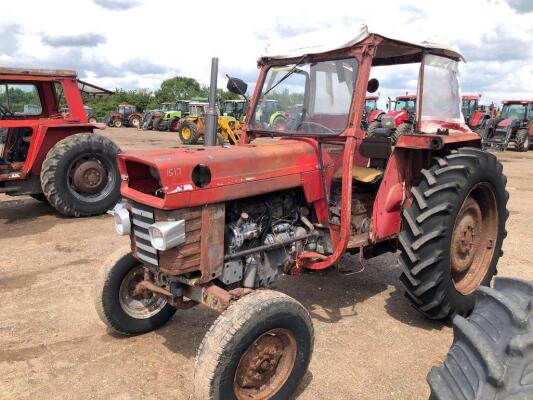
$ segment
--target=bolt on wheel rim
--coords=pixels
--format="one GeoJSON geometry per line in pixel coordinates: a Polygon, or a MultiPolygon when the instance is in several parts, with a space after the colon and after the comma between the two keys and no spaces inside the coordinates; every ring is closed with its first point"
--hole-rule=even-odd
{"type": "Polygon", "coordinates": [[[485,277],[493,258],[498,230],[498,215],[495,195],[491,186],[486,183],[482,183],[473,188],[463,203],[456,217],[452,234],[450,251],[451,275],[455,287],[462,295],[469,295],[477,289],[485,277]]]}
{"type": "Polygon", "coordinates": [[[133,294],[138,283],[144,279],[144,269],[140,264],[138,266],[129,271],[122,281],[119,291],[119,300],[121,307],[126,314],[136,319],[147,319],[157,314],[164,308],[167,303],[164,299],[150,292],[146,291],[141,295],[135,295],[133,294]]]}
{"type": "Polygon", "coordinates": [[[278,392],[288,379],[294,367],[297,351],[296,339],[291,331],[281,328],[276,328],[266,332],[256,339],[249,347],[241,358],[237,367],[233,383],[234,392],[238,400],[257,400],[270,398],[278,392]]]}

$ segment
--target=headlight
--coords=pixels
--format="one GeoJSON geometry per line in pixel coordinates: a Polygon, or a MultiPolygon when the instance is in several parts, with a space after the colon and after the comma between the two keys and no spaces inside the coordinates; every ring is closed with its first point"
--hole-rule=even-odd
{"type": "Polygon", "coordinates": [[[175,221],[156,222],[148,227],[151,245],[156,249],[162,251],[175,247],[185,242],[186,238],[185,233],[185,220],[181,220],[175,221]]]}
{"type": "Polygon", "coordinates": [[[131,231],[131,222],[129,213],[127,209],[122,208],[113,212],[114,217],[115,221],[115,226],[116,230],[119,235],[129,235],[131,231]]]}

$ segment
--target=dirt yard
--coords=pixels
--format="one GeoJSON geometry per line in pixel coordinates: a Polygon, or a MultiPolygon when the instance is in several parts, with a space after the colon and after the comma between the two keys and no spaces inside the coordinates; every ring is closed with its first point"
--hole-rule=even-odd
{"type": "MultiPolygon", "coordinates": [[[[14,198],[0,195],[0,288],[2,296],[0,311],[0,399],[189,399],[192,382],[194,356],[204,334],[217,314],[203,307],[178,312],[166,326],[156,332],[132,338],[110,336],[94,312],[92,290],[95,273],[107,255],[119,246],[127,245],[129,238],[116,236],[111,216],[81,219],[64,219],[49,206],[26,197],[14,198]]],[[[298,392],[298,399],[427,399],[429,391],[425,379],[430,368],[442,360],[452,340],[451,328],[422,318],[407,302],[398,283],[400,272],[395,255],[389,254],[367,262],[364,272],[349,276],[340,276],[334,271],[295,278],[287,277],[277,282],[275,287],[301,301],[313,315],[316,336],[315,349],[310,368],[298,392]]],[[[533,224],[533,152],[517,153],[512,150],[498,155],[508,179],[510,217],[507,227],[509,233],[504,245],[504,256],[499,265],[499,275],[533,279],[530,257],[533,224]]],[[[107,134],[124,149],[173,146],[178,142],[174,134],[141,132],[131,129],[108,129],[107,134]]],[[[356,262],[348,257],[343,262],[356,262]]]]}

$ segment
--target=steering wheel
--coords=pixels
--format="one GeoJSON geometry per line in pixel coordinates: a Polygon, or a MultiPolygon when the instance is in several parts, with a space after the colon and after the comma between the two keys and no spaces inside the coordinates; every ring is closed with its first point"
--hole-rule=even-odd
{"type": "Polygon", "coordinates": [[[15,116],[15,114],[7,107],[1,104],[0,105],[0,115],[1,113],[0,119],[4,119],[7,116],[15,116]]]}
{"type": "Polygon", "coordinates": [[[335,134],[337,134],[338,133],[334,131],[328,127],[319,123],[311,121],[300,121],[300,123],[298,127],[299,128],[304,124],[313,125],[317,126],[326,130],[330,133],[335,134]]]}

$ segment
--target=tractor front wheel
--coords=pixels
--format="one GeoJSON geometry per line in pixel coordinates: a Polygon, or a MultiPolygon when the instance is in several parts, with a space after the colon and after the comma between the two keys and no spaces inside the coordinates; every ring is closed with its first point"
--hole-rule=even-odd
{"type": "Polygon", "coordinates": [[[200,135],[198,128],[194,122],[190,121],[184,121],[180,124],[179,133],[179,138],[183,144],[195,144],[198,142],[200,135]]]}
{"type": "Polygon", "coordinates": [[[178,132],[180,127],[180,118],[175,118],[169,123],[168,128],[170,132],[178,132]]]}
{"type": "Polygon", "coordinates": [[[115,119],[113,122],[113,126],[116,128],[121,128],[122,126],[122,121],[119,119],[115,119]]]}
{"type": "Polygon", "coordinates": [[[366,137],[372,137],[374,134],[375,129],[380,128],[381,126],[381,122],[379,121],[374,121],[369,124],[367,129],[366,132],[366,137]]]}
{"type": "Polygon", "coordinates": [[[120,176],[115,156],[121,151],[112,141],[105,137],[96,134],[84,133],[70,136],[58,142],[48,153],[43,163],[40,177],[43,192],[51,205],[64,215],[75,217],[96,215],[103,214],[117,203],[120,197],[120,176]]]}
{"type": "Polygon", "coordinates": [[[405,134],[409,134],[413,132],[413,125],[409,123],[402,123],[396,128],[391,137],[392,139],[393,144],[396,144],[398,140],[401,136],[405,134]]]}
{"type": "Polygon", "coordinates": [[[520,152],[526,152],[529,150],[530,144],[530,140],[529,133],[527,129],[519,129],[516,134],[516,150],[520,152]]]}
{"type": "Polygon", "coordinates": [[[420,184],[411,188],[411,205],[403,210],[402,230],[399,236],[399,243],[401,251],[400,262],[403,271],[401,280],[406,290],[406,295],[417,309],[431,319],[446,319],[454,314],[467,315],[472,311],[475,301],[475,290],[482,285],[487,287],[496,271],[496,265],[502,253],[502,243],[506,234],[505,225],[508,214],[506,207],[508,196],[505,188],[506,178],[502,171],[502,166],[493,154],[474,148],[460,148],[441,158],[436,157],[431,168],[422,170],[420,184]]]}
{"type": "Polygon", "coordinates": [[[284,294],[269,290],[260,290],[243,297],[221,314],[208,331],[198,350],[194,374],[194,400],[235,399],[242,400],[277,399],[290,399],[299,382],[306,372],[311,358],[314,340],[314,333],[311,319],[306,309],[296,300],[284,294]]]}
{"type": "Polygon", "coordinates": [[[168,304],[166,300],[152,293],[148,295],[138,295],[135,291],[135,286],[144,279],[144,266],[126,249],[118,249],[105,263],[100,271],[94,290],[94,299],[96,311],[104,324],[113,331],[125,335],[137,335],[152,331],[164,325],[176,312],[176,308],[168,304]]]}

